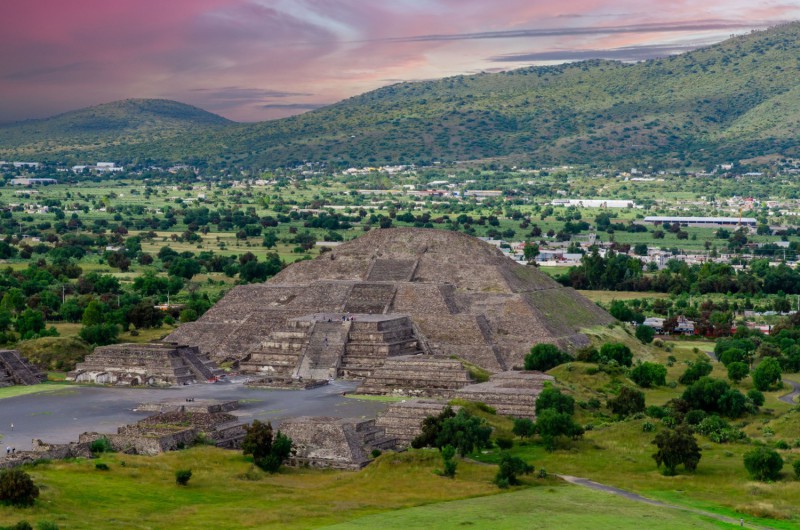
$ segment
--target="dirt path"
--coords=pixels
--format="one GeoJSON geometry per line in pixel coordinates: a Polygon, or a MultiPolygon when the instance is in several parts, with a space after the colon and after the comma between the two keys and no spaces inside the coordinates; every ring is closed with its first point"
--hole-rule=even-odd
{"type": "Polygon", "coordinates": [[[620,496],[633,501],[666,508],[680,510],[711,518],[734,525],[738,525],[745,528],[764,529],[769,529],[772,527],[766,527],[749,524],[744,521],[705,511],[666,503],[647,498],[632,492],[624,490],[614,487],[598,483],[588,479],[566,475],[556,475],[569,483],[620,496]]]}
{"type": "Polygon", "coordinates": [[[791,405],[795,405],[794,398],[800,395],[800,383],[784,380],[783,383],[791,386],[793,390],[789,393],[779,398],[782,401],[791,405]]]}

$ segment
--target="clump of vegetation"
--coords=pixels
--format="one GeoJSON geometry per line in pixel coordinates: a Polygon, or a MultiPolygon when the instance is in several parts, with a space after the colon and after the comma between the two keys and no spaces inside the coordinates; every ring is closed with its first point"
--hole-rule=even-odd
{"type": "Polygon", "coordinates": [[[103,436],[91,442],[90,446],[90,450],[93,454],[108,453],[113,452],[113,449],[111,443],[107,437],[103,436]]]}
{"type": "Polygon", "coordinates": [[[499,487],[504,489],[514,485],[518,485],[519,481],[518,476],[533,473],[534,467],[520,458],[504,452],[501,454],[498,472],[494,480],[495,484],[499,487]]]}
{"type": "Polygon", "coordinates": [[[473,415],[465,409],[461,409],[456,415],[448,405],[439,415],[426,417],[423,421],[421,434],[412,440],[412,448],[435,447],[441,450],[448,445],[453,446],[462,457],[471,452],[488,446],[492,430],[483,419],[473,415]]]}
{"type": "Polygon", "coordinates": [[[620,389],[619,394],[615,397],[608,400],[608,406],[613,413],[621,417],[626,417],[641,412],[645,411],[645,396],[641,391],[625,386],[620,389]]]}
{"type": "Polygon", "coordinates": [[[774,450],[765,446],[760,446],[744,454],[744,465],[751,477],[756,480],[763,481],[772,481],[778,479],[784,464],[782,457],[774,450]]]}
{"type": "Polygon", "coordinates": [[[711,374],[713,367],[707,360],[703,359],[696,362],[692,363],[680,377],[679,382],[685,385],[689,385],[700,379],[702,377],[711,374]]]}
{"type": "Polygon", "coordinates": [[[679,427],[675,429],[666,429],[657,434],[652,443],[656,445],[658,449],[652,456],[659,468],[663,467],[662,473],[667,476],[672,476],[676,474],[677,466],[682,464],[686,470],[691,472],[695,470],[701,458],[701,451],[694,436],[686,427],[679,427]]]}
{"type": "Polygon", "coordinates": [[[667,368],[659,363],[643,362],[636,365],[630,372],[630,379],[634,381],[639,387],[648,388],[666,385],[667,368]]]}
{"type": "Polygon", "coordinates": [[[18,468],[0,470],[0,504],[15,506],[19,507],[32,505],[39,494],[39,489],[34,483],[30,476],[22,470],[18,468]]]}
{"type": "Polygon", "coordinates": [[[454,459],[456,451],[452,445],[445,445],[441,450],[441,455],[443,462],[443,469],[440,475],[450,478],[454,478],[456,474],[457,464],[454,459]]]}
{"type": "Polygon", "coordinates": [[[782,373],[780,364],[776,358],[768,357],[761,361],[753,371],[752,376],[753,383],[757,390],[763,391],[767,391],[773,388],[779,388],[781,384],[782,373]]]}
{"type": "Polygon", "coordinates": [[[192,476],[192,471],[189,469],[180,469],[175,472],[175,480],[177,485],[184,486],[188,485],[188,483],[192,476]]]}
{"type": "Polygon", "coordinates": [[[109,471],[110,469],[110,467],[105,463],[96,463],[95,465],[95,469],[101,471],[109,471]]]}
{"type": "Polygon", "coordinates": [[[572,357],[568,354],[562,351],[554,345],[550,344],[537,344],[531,348],[530,353],[525,356],[524,361],[524,366],[525,370],[535,370],[545,372],[559,365],[572,361],[572,357]]]}
{"type": "Polygon", "coordinates": [[[655,335],[655,331],[652,327],[644,325],[640,325],[636,328],[635,337],[639,340],[644,344],[649,344],[653,342],[655,335]]]}
{"type": "Polygon", "coordinates": [[[292,445],[292,440],[279,431],[273,437],[273,431],[271,423],[263,423],[255,419],[252,424],[245,426],[246,433],[242,444],[243,454],[253,456],[254,462],[259,468],[270,473],[277,473],[284,462],[291,455],[292,445]]]}

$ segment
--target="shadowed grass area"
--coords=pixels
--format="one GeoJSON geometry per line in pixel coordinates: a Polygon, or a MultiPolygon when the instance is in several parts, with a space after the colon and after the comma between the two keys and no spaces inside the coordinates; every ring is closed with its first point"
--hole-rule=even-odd
{"type": "Polygon", "coordinates": [[[466,528],[516,529],[520,528],[575,529],[596,528],[670,530],[681,528],[710,529],[739,527],[679,510],[656,507],[632,501],[607,493],[547,481],[543,485],[501,495],[441,503],[370,516],[330,527],[337,530],[372,528],[391,529],[426,528],[448,529],[466,528]]]}

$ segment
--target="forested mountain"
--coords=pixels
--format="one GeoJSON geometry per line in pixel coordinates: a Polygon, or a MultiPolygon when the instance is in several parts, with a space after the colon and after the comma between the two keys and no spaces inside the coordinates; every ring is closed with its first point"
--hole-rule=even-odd
{"type": "MultiPolygon", "coordinates": [[[[216,121],[173,136],[178,128],[150,131],[160,137],[155,142],[136,136],[135,146],[108,139],[120,134],[111,128],[84,132],[90,140],[93,134],[102,141],[92,146],[53,123],[32,142],[28,125],[1,129],[0,143],[37,158],[55,158],[52,150],[76,149],[123,162],[143,157],[164,160],[206,160],[210,163],[235,163],[247,166],[270,167],[305,161],[337,161],[348,165],[498,158],[544,163],[601,161],[662,164],[716,162],[766,154],[799,155],[797,143],[800,120],[800,22],[729,39],[719,44],[685,54],[633,64],[599,60],[392,85],[300,116],[267,122],[218,126],[216,121]]],[[[11,157],[8,149],[1,150],[0,156],[11,157]]],[[[130,114],[128,124],[135,122],[136,114],[130,114]]]]}

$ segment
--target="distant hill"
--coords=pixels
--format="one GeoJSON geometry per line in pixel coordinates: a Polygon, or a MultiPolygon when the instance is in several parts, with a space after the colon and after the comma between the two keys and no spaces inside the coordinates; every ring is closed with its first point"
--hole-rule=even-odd
{"type": "Polygon", "coordinates": [[[58,160],[67,157],[81,159],[88,153],[101,155],[112,146],[134,146],[144,142],[163,141],[188,132],[216,129],[234,123],[229,120],[196,107],[173,101],[158,99],[128,99],[77,110],[44,119],[24,121],[0,126],[0,156],[58,160]]]}
{"type": "MultiPolygon", "coordinates": [[[[797,131],[800,124],[800,22],[729,39],[717,45],[676,56],[633,64],[596,60],[555,66],[526,68],[503,73],[451,77],[434,81],[395,84],[303,115],[268,122],[194,127],[186,134],[162,135],[155,142],[140,138],[135,146],[107,140],[91,149],[109,159],[124,161],[133,157],[179,160],[203,159],[211,163],[233,163],[263,167],[291,164],[303,161],[335,161],[345,164],[367,164],[463,160],[493,158],[548,163],[568,162],[693,163],[740,159],[763,154],[799,156],[797,131]]],[[[38,158],[53,157],[40,149],[45,136],[36,145],[17,139],[11,144],[0,136],[0,145],[15,145],[38,158]]],[[[74,149],[90,148],[65,134],[47,138],[47,146],[65,151],[60,142],[69,137],[74,149]]],[[[15,128],[6,128],[3,134],[14,136],[15,128]]]]}

